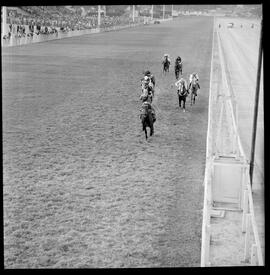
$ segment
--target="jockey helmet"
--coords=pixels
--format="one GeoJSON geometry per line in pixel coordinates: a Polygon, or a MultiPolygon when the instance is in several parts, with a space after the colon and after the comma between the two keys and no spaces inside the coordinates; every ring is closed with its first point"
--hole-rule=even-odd
{"type": "Polygon", "coordinates": [[[151,75],[151,73],[148,69],[147,71],[145,71],[144,75],[146,76],[151,75]]]}
{"type": "Polygon", "coordinates": [[[168,57],[169,55],[168,54],[164,54],[164,57],[168,57]]]}

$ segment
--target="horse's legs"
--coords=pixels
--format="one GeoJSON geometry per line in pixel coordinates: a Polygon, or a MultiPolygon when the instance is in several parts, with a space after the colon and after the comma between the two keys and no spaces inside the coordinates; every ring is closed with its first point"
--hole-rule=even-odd
{"type": "Polygon", "coordinates": [[[153,124],[151,128],[150,126],[150,135],[151,137],[154,133],[154,127],[153,124]]]}
{"type": "Polygon", "coordinates": [[[180,109],[181,107],[181,99],[179,95],[178,94],[179,104],[180,109]]]}
{"type": "Polygon", "coordinates": [[[183,98],[183,110],[185,113],[185,106],[186,98],[183,98]]]}

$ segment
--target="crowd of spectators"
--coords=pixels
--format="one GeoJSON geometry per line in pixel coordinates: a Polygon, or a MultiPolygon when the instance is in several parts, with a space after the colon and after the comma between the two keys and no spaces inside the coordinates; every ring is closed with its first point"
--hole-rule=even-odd
{"type": "MultiPolygon", "coordinates": [[[[21,6],[20,9],[25,13],[20,13],[12,11],[8,11],[7,15],[8,33],[2,38],[8,39],[12,36],[18,38],[27,36],[28,37],[43,34],[51,34],[61,32],[67,32],[77,30],[94,29],[98,27],[98,18],[97,14],[93,14],[85,13],[83,16],[80,9],[69,9],[63,6],[21,6]]],[[[100,27],[106,29],[115,26],[127,25],[133,21],[128,15],[115,16],[105,16],[102,13],[100,27]]]]}

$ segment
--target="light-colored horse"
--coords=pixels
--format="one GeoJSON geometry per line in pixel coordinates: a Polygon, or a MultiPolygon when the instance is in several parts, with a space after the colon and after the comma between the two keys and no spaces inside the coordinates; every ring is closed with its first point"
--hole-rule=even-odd
{"type": "Polygon", "coordinates": [[[186,97],[188,96],[189,92],[187,87],[187,83],[185,79],[183,78],[182,78],[176,82],[175,85],[177,87],[177,91],[179,102],[179,106],[181,109],[181,104],[183,101],[183,110],[185,113],[185,109],[186,97]]]}
{"type": "Polygon", "coordinates": [[[198,82],[199,80],[198,74],[191,74],[189,80],[189,90],[191,94],[191,101],[190,105],[196,104],[195,103],[195,99],[197,95],[197,93],[200,88],[200,86],[198,82]]]}

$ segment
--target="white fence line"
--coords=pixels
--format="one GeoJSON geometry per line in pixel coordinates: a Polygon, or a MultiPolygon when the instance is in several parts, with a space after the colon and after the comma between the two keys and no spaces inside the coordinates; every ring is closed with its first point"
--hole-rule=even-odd
{"type": "Polygon", "coordinates": [[[212,142],[212,107],[211,109],[212,103],[212,87],[213,65],[214,46],[215,30],[215,17],[214,19],[213,25],[212,44],[211,66],[210,75],[209,97],[208,120],[208,124],[206,144],[206,164],[204,182],[204,198],[203,211],[202,232],[201,255],[201,267],[209,266],[210,232],[210,212],[211,194],[208,193],[211,191],[211,174],[212,142]]]}
{"type": "MultiPolygon", "coordinates": [[[[246,262],[250,261],[251,265],[263,265],[263,260],[261,246],[258,232],[254,214],[254,210],[252,194],[248,169],[249,165],[244,151],[241,142],[235,117],[232,100],[225,69],[225,62],[221,46],[221,41],[218,33],[215,29],[215,19],[214,21],[211,65],[210,78],[209,101],[207,138],[206,157],[206,164],[204,182],[204,197],[202,231],[201,256],[201,267],[211,266],[210,257],[211,219],[211,212],[213,203],[212,196],[212,188],[215,183],[213,180],[213,166],[214,160],[213,156],[216,152],[212,152],[212,138],[213,133],[212,128],[213,124],[212,101],[213,85],[212,87],[214,43],[216,37],[221,68],[222,80],[223,87],[228,95],[224,101],[224,107],[227,109],[226,114],[231,122],[230,134],[236,139],[235,147],[238,153],[238,156],[242,158],[243,162],[241,189],[243,187],[242,194],[244,198],[244,203],[239,202],[240,209],[243,209],[242,220],[242,225],[240,229],[245,235],[244,253],[243,257],[246,262]],[[255,243],[251,241],[253,235],[255,243]]],[[[233,163],[229,165],[234,165],[233,163]]]]}

